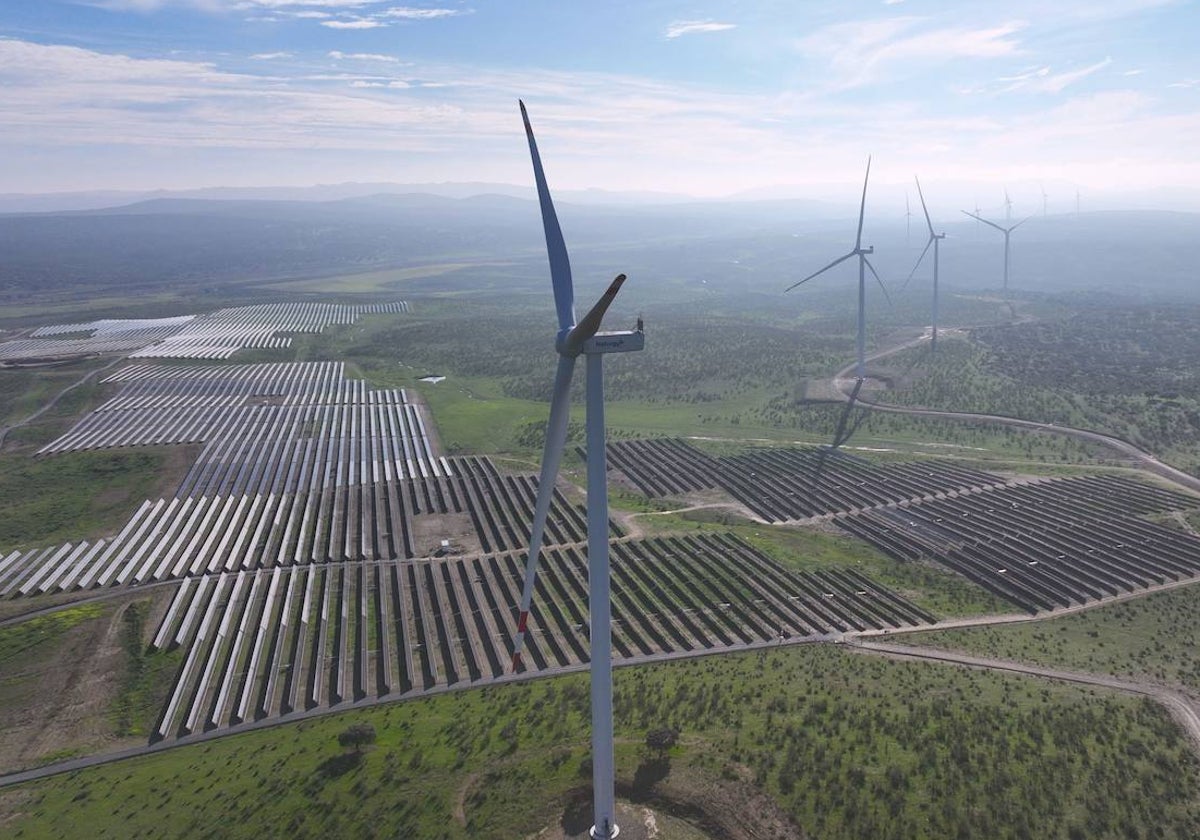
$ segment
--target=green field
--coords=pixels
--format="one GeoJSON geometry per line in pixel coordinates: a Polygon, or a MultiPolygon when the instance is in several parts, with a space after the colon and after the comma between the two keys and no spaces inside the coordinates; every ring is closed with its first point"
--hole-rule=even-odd
{"type": "Polygon", "coordinates": [[[1089,672],[1095,672],[1177,686],[1200,693],[1200,660],[1195,653],[1200,647],[1200,628],[1194,618],[1200,611],[1200,586],[1191,585],[1095,609],[1062,618],[1005,626],[969,628],[905,635],[906,642],[1089,672]]]}
{"type": "MultiPolygon", "coordinates": [[[[618,670],[615,683],[619,784],[630,795],[653,804],[660,787],[695,809],[728,810],[736,819],[755,787],[766,793],[784,815],[816,838],[1012,837],[1065,838],[1193,837],[1200,828],[1200,766],[1163,710],[1148,701],[1017,677],[875,658],[827,647],[798,647],[618,670]],[[641,744],[645,731],[668,724],[682,730],[681,744],[658,764],[641,744]]],[[[560,821],[571,800],[586,788],[586,677],[581,675],[448,695],[304,722],[62,776],[0,793],[0,823],[13,838],[75,837],[85,825],[88,837],[349,837],[495,838],[529,836],[560,821]],[[354,720],[372,723],[379,740],[360,757],[339,748],[334,736],[354,720]]]]}
{"type": "Polygon", "coordinates": [[[94,537],[120,527],[159,484],[170,455],[164,448],[138,448],[123,450],[104,450],[64,453],[40,459],[8,455],[0,457],[0,507],[4,512],[0,519],[0,550],[42,546],[94,537]]]}

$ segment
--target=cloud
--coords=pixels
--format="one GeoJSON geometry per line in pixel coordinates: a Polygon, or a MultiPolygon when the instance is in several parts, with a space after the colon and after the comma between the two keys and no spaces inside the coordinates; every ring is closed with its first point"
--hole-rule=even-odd
{"type": "Polygon", "coordinates": [[[259,53],[253,54],[249,57],[254,60],[260,60],[267,61],[293,57],[291,52],[271,52],[269,53],[259,53]]]}
{"type": "Polygon", "coordinates": [[[672,39],[690,34],[715,32],[735,29],[738,24],[717,22],[709,20],[693,20],[691,21],[676,21],[668,25],[665,34],[665,38],[672,39]]]}
{"type": "Polygon", "coordinates": [[[1067,87],[1099,71],[1112,63],[1111,57],[1088,66],[1071,71],[1053,74],[1047,66],[1012,77],[1001,77],[1000,81],[1010,83],[1000,92],[1009,92],[1021,90],[1046,93],[1059,93],[1067,87]]]}
{"type": "Polygon", "coordinates": [[[380,13],[379,16],[413,20],[424,20],[463,15],[470,12],[466,10],[439,8],[428,9],[403,6],[388,9],[380,13]]]}
{"type": "Polygon", "coordinates": [[[911,73],[918,65],[940,64],[956,59],[991,59],[1019,54],[1021,46],[1013,36],[1027,27],[1025,21],[1012,21],[993,26],[979,27],[959,26],[926,28],[926,19],[914,17],[897,17],[830,25],[797,43],[803,52],[828,61],[834,75],[834,88],[853,88],[871,83],[900,66],[906,66],[911,73]]]}
{"type": "Polygon", "coordinates": [[[328,28],[340,30],[361,30],[386,27],[388,23],[372,18],[353,18],[355,19],[337,20],[325,20],[321,21],[320,25],[328,28]]]}
{"type": "MultiPolygon", "coordinates": [[[[229,55],[208,61],[132,57],[110,52],[0,38],[0,174],[23,190],[113,186],[123,178],[141,185],[212,185],[214,178],[278,179],[299,183],[318,171],[329,180],[487,180],[528,183],[528,163],[511,94],[519,90],[529,104],[558,188],[647,188],[713,195],[789,181],[811,185],[813,195],[828,196],[830,182],[853,199],[867,151],[878,153],[880,187],[915,170],[940,181],[1033,178],[1054,172],[1089,189],[1123,179],[1200,184],[1200,173],[1179,137],[1200,136],[1200,115],[1182,97],[1163,90],[1161,102],[1143,91],[1103,92],[1066,98],[1006,97],[1003,109],[986,100],[956,101],[949,112],[940,101],[814,96],[663,81],[616,73],[490,68],[471,64],[380,62],[331,66],[326,51],[281,62],[239,62],[229,55]]],[[[1034,81],[1056,75],[1043,63],[1030,61],[1011,77],[1032,73],[1034,81]]]]}
{"type": "Polygon", "coordinates": [[[375,61],[389,63],[398,63],[399,59],[389,55],[369,53],[347,53],[337,50],[332,50],[327,53],[328,58],[339,60],[375,61]]]}

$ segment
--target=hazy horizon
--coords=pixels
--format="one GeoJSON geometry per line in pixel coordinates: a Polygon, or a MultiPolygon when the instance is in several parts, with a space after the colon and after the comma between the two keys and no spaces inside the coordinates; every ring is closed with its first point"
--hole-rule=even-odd
{"type": "Polygon", "coordinates": [[[1200,210],[1200,168],[1183,140],[1200,132],[1200,63],[1190,46],[1200,18],[1194,2],[1110,0],[1042,5],[1025,0],[987,8],[921,0],[738,6],[711,3],[609,4],[602,10],[538,2],[500,9],[453,0],[407,6],[376,0],[50,0],[0,10],[0,152],[5,194],[298,187],[316,184],[473,182],[528,185],[530,175],[515,99],[527,99],[554,189],[661,193],[705,199],[761,194],[845,204],[854,201],[867,155],[874,155],[872,199],[887,207],[915,201],[914,173],[943,214],[967,207],[1002,215],[1006,188],[1019,215],[1049,213],[1073,212],[1079,190],[1083,209],[1151,208],[1200,210]]]}

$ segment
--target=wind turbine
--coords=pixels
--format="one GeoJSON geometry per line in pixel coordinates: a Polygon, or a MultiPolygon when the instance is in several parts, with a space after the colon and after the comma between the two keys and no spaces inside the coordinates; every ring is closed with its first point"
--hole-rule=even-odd
{"type": "Polygon", "coordinates": [[[873,246],[864,249],[861,244],[865,207],[865,201],[871,161],[869,156],[864,181],[856,239],[854,249],[817,271],[785,289],[785,293],[792,290],[856,255],[859,259],[858,310],[857,321],[857,353],[856,376],[860,381],[865,378],[865,270],[869,268],[890,304],[890,298],[878,274],[866,256],[874,253],[873,246]]]}
{"type": "Polygon", "coordinates": [[[929,237],[926,245],[901,289],[904,290],[932,245],[933,249],[933,291],[931,353],[936,353],[938,318],[939,262],[939,241],[945,238],[944,232],[940,234],[935,233],[919,183],[919,179],[915,178],[922,208],[926,219],[929,232],[929,237]]]}
{"type": "Polygon", "coordinates": [[[1008,290],[1008,286],[1010,257],[1010,236],[1013,231],[1032,217],[1027,217],[1013,225],[1004,227],[973,213],[964,210],[962,212],[999,231],[1004,235],[1004,264],[1003,287],[1005,294],[1008,290]]]}
{"type": "Polygon", "coordinates": [[[512,668],[515,673],[521,666],[521,651],[528,623],[544,529],[565,444],[569,417],[569,391],[576,360],[582,353],[586,358],[587,528],[588,536],[593,789],[595,821],[590,836],[595,840],[609,840],[618,834],[615,816],[612,702],[611,614],[608,535],[608,512],[602,360],[605,353],[640,351],[645,347],[642,328],[632,331],[598,333],[601,320],[626,278],[620,273],[589,312],[577,322],[575,318],[573,285],[568,254],[546,181],[533,132],[523,101],[519,103],[530,151],[542,217],[559,329],[555,343],[558,359],[514,645],[512,668]]]}
{"type": "Polygon", "coordinates": [[[911,215],[910,198],[906,191],[906,247],[911,247],[911,215]]]}
{"type": "Polygon", "coordinates": [[[1006,217],[1006,222],[1011,222],[1012,214],[1011,212],[1012,208],[1012,202],[1006,187],[1004,191],[1005,202],[1004,200],[1006,217]]]}
{"type": "Polygon", "coordinates": [[[1044,189],[1044,184],[1039,181],[1039,186],[1041,193],[1043,205],[1043,217],[1047,217],[1048,200],[1048,196],[1044,189]]]}

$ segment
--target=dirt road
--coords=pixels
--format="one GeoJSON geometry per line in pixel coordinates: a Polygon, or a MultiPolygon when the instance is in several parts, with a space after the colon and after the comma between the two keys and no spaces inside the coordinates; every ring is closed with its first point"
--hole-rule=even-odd
{"type": "MultiPolygon", "coordinates": [[[[857,401],[875,410],[889,413],[945,419],[1002,424],[1034,431],[1071,437],[1102,445],[1133,461],[1142,469],[1195,493],[1200,493],[1200,479],[1164,463],[1148,452],[1120,438],[1089,430],[999,415],[971,412],[949,411],[918,407],[891,405],[864,398],[861,391],[857,401]]],[[[837,372],[831,381],[833,391],[844,400],[850,400],[855,381],[853,377],[855,363],[851,363],[837,372]]],[[[924,343],[927,339],[923,336],[876,352],[866,357],[867,362],[876,361],[924,343]]]]}
{"type": "Polygon", "coordinates": [[[854,649],[898,659],[934,661],[967,667],[1010,672],[1049,679],[1096,686],[1128,693],[1150,697],[1163,705],[1189,736],[1195,749],[1200,750],[1200,716],[1193,701],[1181,692],[1150,683],[1140,683],[1105,675],[1048,668],[1014,661],[979,657],[942,650],[878,642],[868,642],[852,637],[846,637],[845,643],[854,649]]]}

